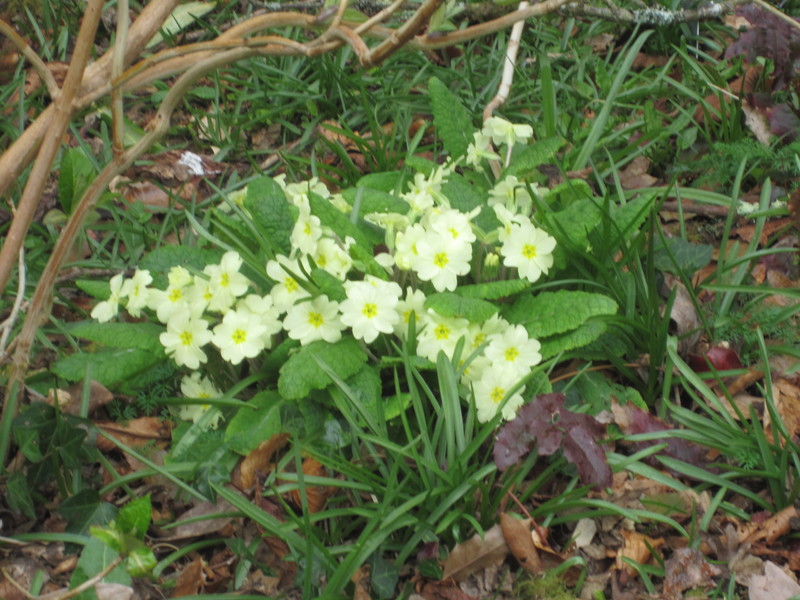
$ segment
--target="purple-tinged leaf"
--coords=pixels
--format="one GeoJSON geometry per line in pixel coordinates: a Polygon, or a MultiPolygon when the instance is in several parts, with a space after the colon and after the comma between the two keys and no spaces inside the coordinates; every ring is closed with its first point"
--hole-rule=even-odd
{"type": "Polygon", "coordinates": [[[611,485],[611,471],[605,459],[605,452],[597,442],[605,435],[605,426],[589,415],[571,412],[564,407],[565,395],[556,393],[537,396],[534,401],[522,407],[515,418],[502,428],[497,438],[494,449],[494,459],[499,470],[503,471],[523,460],[532,450],[535,444],[539,455],[551,455],[563,447],[564,456],[577,467],[580,478],[584,484],[611,485]]]}

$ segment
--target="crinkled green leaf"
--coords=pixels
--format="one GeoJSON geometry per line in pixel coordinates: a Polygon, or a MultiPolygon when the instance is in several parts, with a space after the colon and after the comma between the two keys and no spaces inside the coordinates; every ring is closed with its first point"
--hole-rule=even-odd
{"type": "Polygon", "coordinates": [[[654,203],[656,198],[655,194],[647,194],[638,197],[620,205],[612,205],[610,212],[610,217],[616,231],[625,239],[629,238],[632,232],[638,231],[647,218],[654,203]]]}
{"type": "Polygon", "coordinates": [[[145,350],[132,348],[113,349],[92,353],[77,353],[59,360],[51,366],[53,373],[69,381],[80,381],[84,379],[88,368],[91,379],[95,380],[108,387],[112,387],[140,373],[166,359],[163,354],[145,350]]]}
{"type": "MultiPolygon", "coordinates": [[[[584,251],[588,249],[588,236],[598,226],[602,219],[602,213],[594,201],[588,199],[573,201],[567,208],[549,215],[546,229],[558,239],[564,238],[579,249],[584,251]]],[[[557,245],[555,255],[561,254],[564,250],[557,245]]]]}
{"type": "Polygon", "coordinates": [[[317,360],[327,365],[340,378],[344,380],[358,372],[367,359],[366,355],[361,349],[355,339],[347,337],[334,344],[329,344],[323,341],[317,341],[303,347],[288,359],[281,369],[278,384],[279,392],[284,399],[295,400],[305,397],[311,390],[325,388],[332,382],[329,376],[319,367],[317,360]]]}
{"type": "Polygon", "coordinates": [[[225,433],[225,439],[232,450],[242,455],[246,455],[261,443],[268,440],[274,435],[282,431],[281,409],[284,404],[283,400],[277,392],[268,390],[259,393],[250,400],[247,407],[240,408],[228,424],[225,433]]]}
{"type": "Polygon", "coordinates": [[[373,213],[395,213],[406,214],[410,208],[407,202],[391,193],[360,186],[357,188],[351,188],[343,191],[342,195],[347,202],[354,207],[360,191],[360,195],[358,213],[361,216],[373,213]]]}
{"type": "Polygon", "coordinates": [[[537,339],[541,339],[575,329],[592,317],[615,314],[617,310],[617,303],[605,295],[580,291],[559,290],[554,292],[542,292],[534,296],[528,295],[519,298],[504,315],[510,323],[524,325],[530,336],[537,339]]]}
{"type": "Polygon", "coordinates": [[[403,175],[400,171],[388,171],[384,172],[379,172],[369,173],[361,177],[357,183],[357,187],[362,187],[389,193],[395,191],[398,187],[403,175]]]}
{"type": "Polygon", "coordinates": [[[356,243],[371,252],[374,245],[383,241],[383,236],[376,231],[372,231],[359,227],[351,222],[349,216],[341,212],[328,200],[309,191],[309,201],[312,213],[320,219],[322,226],[332,228],[342,240],[348,236],[352,237],[356,243]]]}
{"type": "Polygon", "coordinates": [[[247,187],[247,195],[245,199],[245,207],[251,214],[255,224],[272,246],[274,252],[278,254],[289,255],[291,248],[290,236],[296,222],[296,212],[287,199],[285,193],[279,184],[269,177],[260,177],[250,182],[247,187]]]}
{"type": "Polygon", "coordinates": [[[116,322],[100,323],[92,321],[83,321],[70,326],[69,331],[77,337],[115,348],[135,348],[149,351],[160,356],[164,354],[159,338],[160,334],[164,332],[164,327],[156,323],[147,322],[131,323],[116,322]]]}
{"type": "Polygon", "coordinates": [[[472,115],[464,106],[458,97],[454,94],[438,79],[434,77],[429,80],[429,93],[436,130],[441,138],[444,147],[453,159],[466,155],[468,146],[472,141],[472,135],[475,130],[472,120],[472,115]]]}
{"type": "Polygon", "coordinates": [[[440,315],[446,317],[451,317],[464,318],[473,323],[481,323],[492,317],[499,310],[496,306],[483,300],[476,298],[464,297],[458,294],[449,292],[430,294],[426,299],[424,304],[425,308],[432,309],[440,315]]]}
{"type": "Polygon", "coordinates": [[[577,349],[587,345],[599,338],[606,331],[606,322],[598,320],[592,320],[583,324],[573,331],[541,340],[541,353],[544,360],[561,352],[577,349]]]}
{"type": "Polygon", "coordinates": [[[466,298],[475,298],[487,300],[495,300],[511,296],[529,289],[531,285],[528,281],[520,279],[507,280],[488,282],[477,284],[472,284],[459,286],[456,290],[457,294],[466,298]]]}
{"type": "Polygon", "coordinates": [[[513,155],[511,163],[503,172],[501,179],[508,175],[512,175],[518,177],[524,177],[534,172],[537,167],[551,161],[561,147],[565,142],[564,138],[556,137],[551,137],[534,142],[528,145],[523,149],[513,155]]]}
{"type": "Polygon", "coordinates": [[[164,290],[167,285],[167,276],[172,266],[182,266],[187,269],[201,271],[208,264],[214,264],[218,262],[222,254],[219,250],[202,249],[196,247],[170,244],[158,248],[143,257],[139,269],[148,270],[153,278],[153,286],[164,290]]]}
{"type": "Polygon", "coordinates": [[[102,300],[107,300],[110,296],[110,284],[108,280],[99,281],[95,280],[75,280],[76,287],[95,299],[102,300]]]}

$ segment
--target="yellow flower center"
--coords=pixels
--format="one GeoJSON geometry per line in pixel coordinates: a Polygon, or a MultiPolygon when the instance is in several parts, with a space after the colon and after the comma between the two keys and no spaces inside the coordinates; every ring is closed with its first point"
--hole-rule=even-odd
{"type": "Polygon", "coordinates": [[[458,238],[459,235],[458,231],[454,228],[450,228],[449,230],[451,234],[454,239],[458,238]]]}
{"type": "Polygon", "coordinates": [[[316,260],[318,267],[323,268],[327,265],[327,260],[325,256],[326,255],[320,255],[316,260]]]}
{"type": "Polygon", "coordinates": [[[519,355],[520,354],[519,350],[515,347],[510,347],[505,350],[504,356],[506,361],[510,362],[514,362],[519,355]]]}
{"type": "Polygon", "coordinates": [[[192,333],[187,331],[183,331],[184,332],[181,332],[179,338],[180,336],[181,343],[185,346],[190,346],[192,343],[193,337],[192,333]]]}
{"type": "Polygon", "coordinates": [[[528,259],[534,259],[537,255],[537,249],[535,245],[525,244],[522,250],[523,256],[528,259]]]}
{"type": "Polygon", "coordinates": [[[306,236],[310,236],[312,234],[312,230],[310,224],[311,223],[306,222],[304,229],[304,233],[306,236]]]}
{"type": "Polygon", "coordinates": [[[443,324],[439,324],[434,330],[434,334],[436,339],[445,340],[449,339],[451,331],[450,328],[443,324]]]}
{"type": "Polygon", "coordinates": [[[496,404],[500,403],[503,399],[505,395],[505,389],[498,387],[494,387],[490,394],[490,398],[492,402],[496,404]]]}
{"type": "Polygon", "coordinates": [[[291,277],[287,277],[284,281],[284,284],[287,290],[287,292],[292,293],[298,290],[299,286],[297,282],[291,277]]]}
{"type": "Polygon", "coordinates": [[[183,295],[181,289],[177,288],[172,288],[168,296],[169,301],[173,302],[173,303],[177,302],[181,299],[183,295]]]}
{"type": "Polygon", "coordinates": [[[321,327],[324,323],[324,319],[321,313],[315,312],[308,312],[308,323],[316,328],[321,327]]]}
{"type": "Polygon", "coordinates": [[[434,261],[433,261],[436,266],[440,268],[444,268],[448,264],[449,260],[447,255],[444,251],[440,253],[437,253],[434,257],[434,261]]]}
{"type": "Polygon", "coordinates": [[[227,273],[223,273],[220,278],[220,287],[224,288],[229,286],[230,282],[229,274],[227,273]]]}
{"type": "Polygon", "coordinates": [[[366,303],[362,309],[362,313],[365,317],[369,319],[373,318],[377,315],[378,311],[376,305],[371,303],[366,303]]]}
{"type": "Polygon", "coordinates": [[[246,342],[247,338],[247,334],[245,330],[240,329],[236,329],[232,335],[232,339],[236,344],[240,344],[246,342]]]}

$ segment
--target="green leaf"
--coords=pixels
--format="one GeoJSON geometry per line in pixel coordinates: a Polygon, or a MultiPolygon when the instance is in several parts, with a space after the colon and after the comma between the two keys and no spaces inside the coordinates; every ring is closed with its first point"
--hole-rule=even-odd
{"type": "Polygon", "coordinates": [[[400,171],[388,171],[384,172],[378,172],[366,174],[358,180],[356,187],[362,187],[389,193],[394,192],[398,187],[401,182],[403,176],[400,171]]]}
{"type": "Polygon", "coordinates": [[[661,239],[656,241],[654,255],[654,266],[661,271],[679,274],[683,271],[688,277],[711,262],[713,251],[713,246],[705,244],[693,244],[681,238],[668,238],[662,241],[661,239]]]}
{"type": "Polygon", "coordinates": [[[590,320],[574,330],[564,334],[541,340],[541,353],[544,360],[561,352],[571,350],[585,346],[591,343],[600,337],[606,331],[606,322],[599,320],[590,320]]]}
{"type": "Polygon", "coordinates": [[[591,317],[616,314],[618,308],[616,302],[610,298],[601,294],[578,291],[560,290],[553,292],[542,292],[535,296],[523,296],[516,301],[504,316],[510,323],[524,325],[530,336],[540,340],[544,338],[578,328],[591,317]]]}
{"type": "Polygon", "coordinates": [[[151,520],[151,504],[150,493],[130,501],[120,509],[119,513],[115,521],[120,531],[127,534],[130,534],[138,539],[143,539],[150,524],[151,520]]]}
{"type": "Polygon", "coordinates": [[[90,321],[85,321],[69,325],[69,331],[77,337],[115,348],[134,348],[148,351],[160,357],[164,357],[164,351],[159,339],[160,334],[164,332],[164,326],[156,323],[147,322],[131,323],[119,323],[115,322],[101,323],[90,321]]]}
{"type": "Polygon", "coordinates": [[[250,182],[247,187],[247,195],[245,201],[245,208],[250,212],[256,225],[271,244],[274,252],[288,256],[291,250],[290,236],[296,221],[295,210],[289,202],[281,186],[270,177],[261,177],[250,182]]]}
{"type": "Polygon", "coordinates": [[[442,186],[441,191],[448,199],[451,207],[467,214],[474,209],[480,207],[481,211],[473,220],[474,224],[478,226],[482,231],[486,232],[496,229],[500,224],[493,210],[486,205],[487,190],[471,183],[463,176],[456,174],[451,174],[442,186]]]}
{"type": "Polygon", "coordinates": [[[116,552],[122,553],[125,543],[125,535],[117,527],[101,527],[92,525],[89,529],[91,535],[102,542],[116,552]]]}
{"type": "Polygon", "coordinates": [[[66,529],[70,532],[84,534],[88,532],[91,526],[107,526],[117,516],[117,509],[111,504],[102,500],[97,491],[90,489],[85,489],[63,501],[58,508],[58,511],[68,524],[66,529]]]}
{"type": "Polygon", "coordinates": [[[373,230],[369,236],[367,229],[359,227],[351,222],[348,216],[342,213],[332,205],[330,201],[312,192],[309,192],[309,201],[312,213],[320,219],[322,226],[331,228],[342,240],[348,236],[353,237],[357,244],[371,252],[374,245],[383,241],[382,236],[373,230]]]}
{"type": "Polygon", "coordinates": [[[350,188],[341,192],[344,199],[352,206],[354,205],[359,193],[361,193],[358,214],[361,216],[372,213],[398,213],[406,215],[410,207],[407,202],[391,193],[360,186],[356,188],[350,188]]]}
{"type": "Polygon", "coordinates": [[[472,140],[472,135],[475,130],[472,120],[472,115],[464,106],[458,97],[454,94],[438,79],[434,77],[429,80],[429,92],[434,120],[434,124],[444,147],[453,159],[466,155],[468,146],[472,140]]]}
{"type": "Polygon", "coordinates": [[[149,575],[155,567],[157,562],[153,552],[147,547],[139,547],[131,551],[126,562],[126,569],[129,574],[134,577],[143,577],[149,575]]]}
{"type": "Polygon", "coordinates": [[[108,280],[101,281],[91,280],[75,280],[76,287],[92,297],[99,300],[107,300],[110,295],[110,285],[108,280]]]}
{"type": "Polygon", "coordinates": [[[6,483],[6,498],[8,505],[12,512],[21,513],[31,519],[36,519],[35,507],[31,493],[30,487],[22,471],[15,471],[10,474],[6,483]]]}
{"type": "Polygon", "coordinates": [[[629,238],[633,232],[638,231],[647,218],[654,203],[656,198],[655,194],[644,194],[621,205],[613,205],[610,212],[610,219],[613,224],[616,231],[619,231],[623,238],[629,238]]]}
{"type": "Polygon", "coordinates": [[[288,359],[281,369],[278,384],[279,392],[284,399],[297,400],[306,397],[311,390],[325,388],[332,382],[329,376],[318,366],[317,359],[328,366],[340,379],[346,379],[358,372],[367,359],[366,355],[361,349],[355,339],[347,337],[334,344],[318,341],[303,347],[295,354],[288,359]]]}
{"type": "MultiPolygon", "coordinates": [[[[95,576],[114,561],[120,554],[96,538],[91,538],[83,548],[79,560],[70,580],[70,588],[74,588],[95,576]]],[[[107,583],[116,583],[128,586],[133,582],[121,563],[102,580],[107,583]]],[[[75,600],[98,600],[94,589],[90,589],[74,597],[75,600]]]]}
{"type": "Polygon", "coordinates": [[[94,165],[81,147],[69,148],[65,153],[61,161],[58,181],[59,199],[62,209],[66,214],[70,214],[75,204],[81,197],[93,180],[96,173],[94,165]]]}
{"type": "Polygon", "coordinates": [[[459,286],[456,290],[457,294],[466,298],[475,298],[487,300],[495,300],[514,295],[529,289],[532,285],[528,281],[519,279],[509,280],[497,281],[459,286]]]}
{"type": "Polygon", "coordinates": [[[588,246],[588,236],[602,220],[602,213],[594,201],[587,199],[573,201],[563,210],[550,214],[548,219],[552,224],[546,228],[556,237],[564,237],[581,250],[586,250],[588,246]]]}
{"type": "Polygon", "coordinates": [[[188,28],[197,20],[215,8],[216,2],[210,2],[192,1],[177,6],[164,23],[160,31],[154,35],[145,47],[150,48],[162,42],[165,36],[172,36],[181,32],[188,28]]]}
{"type": "Polygon", "coordinates": [[[500,180],[509,175],[520,177],[524,177],[534,172],[537,167],[551,161],[561,147],[566,141],[562,138],[558,137],[550,137],[530,144],[520,151],[514,154],[511,162],[501,175],[500,180]]]}
{"type": "Polygon", "coordinates": [[[53,373],[69,381],[82,381],[88,372],[93,379],[108,387],[112,387],[154,366],[160,361],[166,360],[163,355],[140,349],[130,348],[103,351],[94,353],[77,353],[59,360],[51,366],[53,373]]]}
{"type": "Polygon", "coordinates": [[[446,317],[451,317],[464,318],[473,323],[481,323],[487,320],[498,312],[498,308],[494,305],[486,301],[475,298],[464,297],[459,294],[448,292],[430,294],[426,299],[424,304],[425,308],[432,309],[440,315],[446,317]]]}
{"type": "Polygon", "coordinates": [[[354,375],[350,377],[345,381],[350,391],[355,396],[354,400],[360,403],[363,407],[371,416],[373,421],[378,421],[380,413],[378,407],[378,402],[383,402],[381,378],[377,368],[365,365],[354,375]]]}
{"type": "Polygon", "coordinates": [[[259,393],[250,400],[247,407],[240,408],[228,424],[225,433],[225,441],[234,452],[245,455],[257,448],[259,444],[269,439],[274,435],[283,431],[281,416],[281,409],[284,404],[283,400],[277,392],[267,390],[259,393]]]}
{"type": "Polygon", "coordinates": [[[323,269],[315,268],[310,273],[312,282],[319,288],[320,292],[328,296],[329,299],[340,303],[346,299],[346,295],[343,283],[340,279],[323,269]]]}
{"type": "Polygon", "coordinates": [[[154,250],[143,257],[139,268],[149,271],[153,279],[153,285],[164,290],[167,286],[167,275],[173,266],[182,266],[190,270],[201,271],[208,264],[214,264],[218,262],[223,253],[218,250],[207,250],[191,246],[177,245],[165,245],[154,250]]]}

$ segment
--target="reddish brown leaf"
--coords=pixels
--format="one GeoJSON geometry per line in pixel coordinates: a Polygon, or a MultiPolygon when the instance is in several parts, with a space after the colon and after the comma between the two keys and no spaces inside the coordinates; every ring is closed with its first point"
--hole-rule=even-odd
{"type": "Polygon", "coordinates": [[[289,438],[289,434],[275,434],[270,439],[263,442],[245,457],[239,461],[232,474],[232,483],[244,492],[253,489],[260,478],[264,477],[273,468],[273,455],[285,446],[289,438]]]}
{"type": "MultiPolygon", "coordinates": [[[[320,511],[326,503],[329,492],[328,488],[324,486],[318,486],[306,484],[304,488],[308,507],[309,513],[313,514],[320,511]]],[[[302,469],[304,475],[321,477],[327,475],[324,466],[315,459],[311,458],[307,458],[303,460],[302,469]]],[[[300,490],[293,490],[289,492],[289,499],[297,506],[302,506],[302,500],[300,490]]]]}
{"type": "Polygon", "coordinates": [[[673,552],[673,556],[666,562],[665,567],[664,597],[668,600],[679,600],[685,590],[712,586],[716,583],[711,578],[720,576],[722,572],[719,568],[706,562],[705,558],[699,550],[687,548],[678,548],[673,552]]]}
{"type": "MultiPolygon", "coordinates": [[[[105,432],[126,445],[137,448],[145,445],[155,440],[168,441],[171,437],[171,426],[169,422],[156,417],[141,417],[122,424],[111,422],[94,422],[97,426],[105,432]]],[[[108,452],[117,448],[114,444],[103,436],[97,436],[97,447],[103,452],[108,452]]]]}

